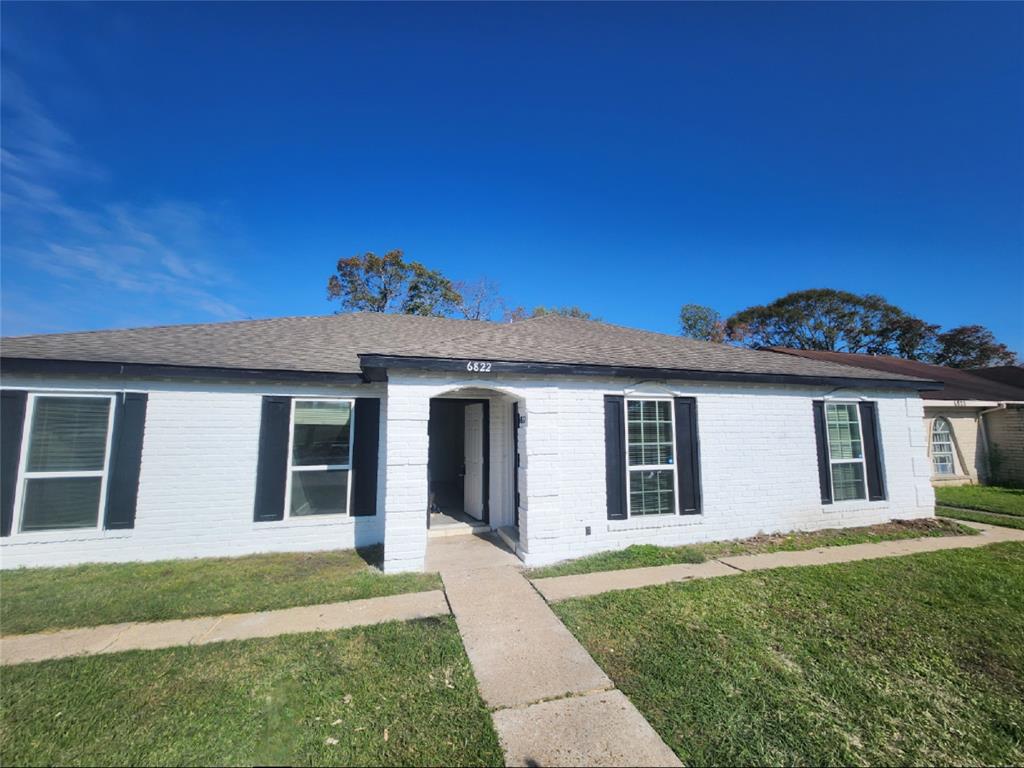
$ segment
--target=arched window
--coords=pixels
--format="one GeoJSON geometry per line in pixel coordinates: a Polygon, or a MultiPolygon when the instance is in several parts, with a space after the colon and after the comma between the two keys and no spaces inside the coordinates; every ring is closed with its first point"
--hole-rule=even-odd
{"type": "Polygon", "coordinates": [[[936,417],[933,422],[931,436],[932,458],[935,475],[955,475],[954,460],[953,437],[949,421],[942,417],[936,417]]]}

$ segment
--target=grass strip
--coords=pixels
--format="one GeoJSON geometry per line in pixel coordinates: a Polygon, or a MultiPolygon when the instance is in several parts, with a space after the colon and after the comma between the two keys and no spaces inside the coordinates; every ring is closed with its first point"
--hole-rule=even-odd
{"type": "Polygon", "coordinates": [[[974,529],[949,521],[925,518],[914,520],[900,520],[873,526],[761,535],[747,539],[705,543],[675,547],[661,547],[653,545],[634,545],[623,550],[602,553],[526,571],[528,576],[535,579],[557,576],[683,563],[700,563],[712,558],[783,551],[797,551],[822,547],[879,542],[922,537],[972,535],[978,533],[974,529]]]}
{"type": "Polygon", "coordinates": [[[378,547],[366,550],[341,550],[320,552],[263,554],[243,557],[163,561],[146,563],[92,564],[71,567],[20,569],[0,572],[0,631],[4,634],[32,633],[42,630],[134,621],[150,621],[265,610],[393,595],[441,588],[438,574],[415,574],[383,575],[376,566],[383,549],[378,547]]]}

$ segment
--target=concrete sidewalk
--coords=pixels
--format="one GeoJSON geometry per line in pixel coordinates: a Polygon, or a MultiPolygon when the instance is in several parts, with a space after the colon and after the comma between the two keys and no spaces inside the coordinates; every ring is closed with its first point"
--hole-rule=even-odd
{"type": "Polygon", "coordinates": [[[492,711],[493,721],[504,751],[507,765],[610,766],[681,765],[678,759],[638,711],[605,674],[522,575],[518,559],[491,537],[467,536],[429,541],[426,569],[440,571],[453,612],[484,701],[492,711]]]}
{"type": "Polygon", "coordinates": [[[806,550],[723,557],[695,565],[683,564],[599,572],[533,580],[533,585],[548,602],[584,597],[611,591],[631,589],[679,581],[734,575],[745,572],[778,568],[833,564],[954,549],[979,547],[1005,541],[1024,541],[1024,531],[971,522],[966,524],[981,531],[975,536],[929,537],[882,542],[824,547],[806,550]]]}
{"type": "Polygon", "coordinates": [[[102,654],[133,650],[149,650],[184,645],[197,645],[315,631],[328,631],[391,621],[403,621],[450,614],[443,591],[432,591],[268,611],[157,622],[115,624],[32,634],[0,637],[0,664],[8,665],[74,656],[102,654]]]}

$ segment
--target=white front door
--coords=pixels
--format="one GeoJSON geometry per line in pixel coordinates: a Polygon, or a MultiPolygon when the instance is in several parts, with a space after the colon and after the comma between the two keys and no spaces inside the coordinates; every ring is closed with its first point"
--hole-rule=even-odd
{"type": "Polygon", "coordinates": [[[484,409],[483,404],[478,403],[465,406],[464,433],[464,462],[465,466],[464,487],[464,512],[478,519],[483,519],[483,449],[483,427],[484,409]]]}

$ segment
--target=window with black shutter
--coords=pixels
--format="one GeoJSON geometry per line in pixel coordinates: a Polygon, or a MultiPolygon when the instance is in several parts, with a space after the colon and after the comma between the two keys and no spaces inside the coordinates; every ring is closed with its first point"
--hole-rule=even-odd
{"type": "Polygon", "coordinates": [[[885,499],[884,478],[876,403],[868,401],[850,402],[814,401],[813,406],[822,503],[864,500],[876,501],[885,499]]]}
{"type": "Polygon", "coordinates": [[[696,401],[693,397],[665,398],[627,398],[619,396],[605,396],[606,471],[606,485],[609,519],[672,514],[699,514],[701,509],[700,469],[696,401]]]}
{"type": "Polygon", "coordinates": [[[3,391],[3,526],[3,535],[77,529],[128,529],[134,527],[148,398],[145,393],[42,393],[3,391]]]}

